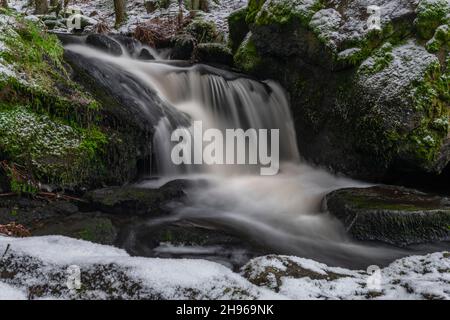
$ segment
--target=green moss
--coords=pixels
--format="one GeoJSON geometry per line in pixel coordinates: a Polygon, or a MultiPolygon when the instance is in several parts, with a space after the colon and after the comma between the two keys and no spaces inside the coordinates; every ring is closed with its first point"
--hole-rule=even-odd
{"type": "Polygon", "coordinates": [[[415,21],[416,28],[418,33],[422,38],[426,39],[430,39],[433,35],[437,27],[443,24],[448,23],[448,17],[450,13],[450,8],[448,0],[421,0],[417,8],[417,17],[415,21]]]}
{"type": "Polygon", "coordinates": [[[194,20],[187,26],[186,31],[190,34],[196,39],[198,43],[202,43],[219,42],[223,41],[223,37],[217,30],[216,26],[213,22],[204,20],[199,18],[194,20]]]}
{"type": "Polygon", "coordinates": [[[357,71],[366,74],[373,74],[377,73],[381,71],[385,68],[393,61],[394,57],[392,53],[393,46],[388,42],[387,42],[373,53],[370,59],[366,61],[366,63],[361,66],[361,68],[357,71]]]}
{"type": "Polygon", "coordinates": [[[307,27],[314,13],[324,8],[324,1],[318,0],[312,2],[301,0],[280,0],[278,1],[272,1],[262,9],[256,18],[255,24],[259,26],[268,25],[275,25],[282,26],[296,24],[307,27]]]}
{"type": "Polygon", "coordinates": [[[423,116],[419,126],[411,132],[406,135],[401,133],[390,133],[390,137],[398,146],[399,152],[413,156],[416,163],[420,164],[426,169],[433,166],[439,155],[442,145],[448,134],[449,126],[450,94],[448,89],[450,86],[449,76],[448,72],[442,72],[439,62],[431,65],[429,69],[422,80],[413,84],[415,88],[414,92],[413,101],[414,108],[418,111],[422,112],[423,116]]]}
{"type": "MultiPolygon", "coordinates": [[[[101,151],[106,141],[106,137],[97,128],[93,127],[86,129],[69,126],[61,120],[52,119],[46,115],[36,113],[26,106],[20,106],[0,105],[0,148],[11,161],[24,167],[37,181],[60,184],[69,187],[88,180],[91,175],[97,175],[102,168],[101,151]]],[[[19,191],[24,188],[29,188],[21,191],[30,192],[28,183],[22,184],[11,178],[11,188],[19,191]]]]}
{"type": "Polygon", "coordinates": [[[238,50],[234,57],[235,65],[241,70],[248,73],[255,73],[261,66],[262,62],[262,58],[260,57],[256,47],[250,36],[241,44],[238,50]]]}
{"type": "Polygon", "coordinates": [[[409,211],[420,211],[426,209],[434,209],[427,206],[421,206],[416,204],[395,202],[390,202],[385,199],[381,199],[371,198],[366,196],[360,195],[362,196],[354,195],[349,195],[343,198],[353,206],[358,209],[376,210],[409,211]]]}
{"type": "Polygon", "coordinates": [[[246,18],[248,11],[247,7],[244,7],[230,14],[228,18],[229,34],[229,43],[230,49],[231,47],[234,53],[238,48],[241,42],[242,42],[249,31],[248,25],[246,21],[246,18]]]}
{"type": "Polygon", "coordinates": [[[436,29],[435,33],[433,37],[426,45],[427,50],[432,53],[436,53],[443,49],[447,51],[449,50],[450,36],[450,29],[449,25],[442,25],[436,29]]]}
{"type": "Polygon", "coordinates": [[[267,0],[249,0],[248,5],[246,11],[246,15],[245,19],[247,24],[251,24],[254,23],[255,20],[257,15],[262,7],[266,1],[267,0]]]}

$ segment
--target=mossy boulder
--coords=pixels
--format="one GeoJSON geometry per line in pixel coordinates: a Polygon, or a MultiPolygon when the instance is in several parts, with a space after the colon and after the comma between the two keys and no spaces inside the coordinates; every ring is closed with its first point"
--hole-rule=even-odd
{"type": "Polygon", "coordinates": [[[310,161],[354,177],[379,181],[387,179],[393,171],[402,175],[418,172],[429,174],[440,174],[450,160],[448,132],[449,108],[449,72],[446,45],[447,27],[439,27],[434,40],[427,45],[416,33],[417,1],[374,1],[372,5],[379,5],[381,12],[379,28],[368,28],[367,21],[370,15],[365,2],[355,0],[342,2],[298,0],[294,1],[267,0],[255,16],[247,25],[250,31],[240,45],[234,56],[235,66],[246,72],[262,78],[271,78],[279,81],[289,92],[301,154],[310,161]]]}
{"type": "Polygon", "coordinates": [[[185,195],[184,190],[189,186],[189,182],[181,181],[172,181],[158,189],[153,189],[134,187],[113,187],[96,190],[90,192],[86,195],[86,199],[90,202],[89,208],[113,214],[152,215],[156,215],[164,213],[164,206],[169,202],[182,199],[185,195]]]}
{"type": "Polygon", "coordinates": [[[248,12],[248,8],[244,7],[230,14],[228,18],[228,24],[230,32],[229,39],[229,45],[232,50],[235,51],[237,50],[240,44],[244,39],[249,31],[249,28],[246,19],[248,12]]]}
{"type": "MultiPolygon", "coordinates": [[[[64,49],[57,37],[46,32],[40,23],[10,11],[3,11],[0,15],[0,96],[0,133],[0,160],[7,160],[9,167],[18,166],[34,191],[41,184],[51,185],[52,189],[64,189],[81,190],[108,184],[122,184],[137,177],[140,160],[149,155],[136,147],[135,138],[126,127],[113,122],[110,111],[115,107],[104,101],[100,102],[73,80],[73,71],[64,61],[64,49]]],[[[12,177],[11,172],[6,172],[12,184],[17,182],[12,177]]]]}
{"type": "Polygon", "coordinates": [[[176,60],[191,60],[193,56],[195,49],[197,45],[197,41],[195,37],[188,33],[184,33],[174,36],[171,40],[171,44],[172,48],[171,55],[171,59],[176,60]]]}
{"type": "Polygon", "coordinates": [[[441,50],[444,54],[448,54],[449,50],[450,40],[450,28],[449,24],[445,24],[438,27],[435,32],[432,39],[429,40],[426,45],[427,50],[432,53],[439,53],[441,50]]]}
{"type": "Polygon", "coordinates": [[[197,46],[196,56],[199,62],[217,64],[225,65],[230,66],[233,62],[233,55],[231,49],[226,46],[226,45],[218,43],[202,43],[197,46]]]}
{"type": "Polygon", "coordinates": [[[224,41],[223,35],[218,31],[216,26],[214,22],[205,20],[200,17],[193,19],[193,21],[185,28],[185,32],[192,35],[196,39],[197,43],[220,42],[224,41]]]}
{"type": "Polygon", "coordinates": [[[106,245],[113,245],[117,236],[117,230],[112,223],[111,220],[99,214],[91,213],[78,213],[70,216],[64,219],[47,221],[42,221],[31,230],[34,237],[35,236],[60,235],[106,245]]]}
{"type": "Polygon", "coordinates": [[[413,190],[399,187],[387,186],[378,186],[364,189],[351,188],[338,190],[327,195],[325,199],[326,209],[341,221],[353,237],[360,240],[380,241],[401,246],[413,244],[437,241],[450,241],[450,199],[423,193],[413,190]]]}

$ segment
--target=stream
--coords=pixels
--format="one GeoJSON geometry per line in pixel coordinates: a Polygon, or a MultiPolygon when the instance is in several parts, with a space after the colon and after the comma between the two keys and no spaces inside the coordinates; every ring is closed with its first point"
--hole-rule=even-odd
{"type": "MultiPolygon", "coordinates": [[[[332,175],[323,169],[312,167],[303,161],[297,147],[297,139],[287,94],[277,83],[270,81],[259,81],[233,72],[202,64],[190,65],[165,60],[152,50],[155,60],[143,61],[125,53],[120,56],[111,55],[82,44],[69,44],[65,49],[113,69],[119,74],[125,72],[147,88],[153,90],[161,100],[171,107],[156,117],[148,104],[138,96],[131,97],[141,102],[142,117],[148,116],[155,129],[153,140],[148,142],[153,146],[152,171],[137,185],[142,188],[158,188],[168,181],[181,179],[207,182],[195,184],[187,190],[187,202],[173,205],[172,216],[140,222],[139,229],[146,228],[150,232],[168,224],[182,221],[227,231],[238,236],[241,241],[229,248],[222,246],[176,246],[164,242],[156,247],[147,245],[146,240],[133,230],[123,237],[120,244],[136,255],[185,258],[200,258],[217,261],[230,266],[239,266],[258,254],[284,254],[309,258],[335,266],[359,268],[375,264],[382,266],[404,256],[439,250],[440,244],[400,248],[374,243],[355,242],[349,238],[340,222],[322,209],[322,198],[331,191],[347,187],[364,187],[370,184],[332,175]],[[195,121],[202,121],[204,129],[217,129],[222,132],[228,129],[279,129],[280,145],[280,173],[273,176],[260,176],[257,165],[175,165],[171,160],[171,151],[174,146],[170,134],[179,127],[191,132],[193,128],[186,124],[186,118],[190,119],[190,125],[195,121]]],[[[125,90],[128,83],[121,83],[125,90]]]]}

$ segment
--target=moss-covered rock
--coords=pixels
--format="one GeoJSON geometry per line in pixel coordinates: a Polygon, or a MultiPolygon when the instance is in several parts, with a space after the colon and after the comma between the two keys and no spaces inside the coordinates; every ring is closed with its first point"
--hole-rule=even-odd
{"type": "Polygon", "coordinates": [[[450,28],[448,24],[444,25],[442,25],[437,28],[433,37],[433,38],[428,41],[426,45],[427,50],[432,53],[436,53],[442,50],[446,53],[450,52],[449,51],[450,37],[450,28]]]}
{"type": "Polygon", "coordinates": [[[27,170],[31,171],[37,181],[46,181],[60,183],[67,186],[88,181],[104,169],[102,163],[96,159],[98,149],[102,148],[107,141],[103,134],[93,127],[89,129],[79,128],[65,124],[60,120],[52,120],[49,116],[37,113],[24,106],[0,106],[0,146],[9,159],[26,166],[27,170]]]}
{"type": "Polygon", "coordinates": [[[326,208],[344,224],[350,234],[358,240],[376,240],[402,246],[404,245],[450,239],[450,199],[422,193],[417,191],[398,187],[384,186],[380,186],[363,189],[344,189],[333,192],[325,197],[326,208]]]}
{"type": "Polygon", "coordinates": [[[0,106],[1,129],[0,150],[1,160],[7,160],[10,165],[18,165],[32,185],[49,184],[56,188],[84,189],[105,184],[121,184],[136,178],[140,151],[135,150],[134,140],[125,127],[104,120],[112,117],[106,113],[111,104],[100,104],[94,97],[72,79],[72,71],[66,64],[63,56],[64,50],[57,37],[46,32],[38,21],[27,19],[16,13],[4,10],[0,15],[0,106]]]}
{"type": "Polygon", "coordinates": [[[218,43],[203,43],[198,45],[196,55],[199,62],[218,64],[225,65],[232,65],[233,61],[233,57],[231,49],[225,45],[218,43]]]}
{"type": "Polygon", "coordinates": [[[229,39],[229,45],[232,49],[234,53],[237,50],[241,42],[242,42],[249,31],[248,25],[246,19],[248,12],[248,8],[244,7],[230,14],[228,18],[229,34],[230,32],[229,39]]]}
{"type": "Polygon", "coordinates": [[[171,55],[171,59],[178,60],[188,60],[192,59],[195,49],[197,45],[197,40],[191,34],[187,33],[183,33],[173,37],[171,40],[172,50],[171,55]]]}
{"type": "Polygon", "coordinates": [[[47,221],[41,221],[32,231],[33,236],[55,235],[60,235],[106,245],[113,245],[117,235],[117,231],[110,219],[107,218],[101,215],[83,213],[79,214],[75,214],[63,219],[47,221]]]}
{"type": "Polygon", "coordinates": [[[259,54],[252,37],[252,33],[250,32],[245,39],[241,44],[238,49],[234,57],[234,62],[243,72],[254,74],[258,74],[262,65],[263,61],[259,54]]]}
{"type": "Polygon", "coordinates": [[[449,71],[446,59],[446,27],[439,27],[434,40],[427,45],[428,51],[424,48],[424,41],[415,37],[416,1],[376,1],[372,3],[381,7],[380,28],[368,30],[367,23],[368,15],[366,4],[360,1],[333,2],[300,0],[289,2],[281,0],[268,0],[259,10],[253,23],[248,23],[249,32],[234,56],[235,66],[244,71],[263,78],[277,79],[290,93],[293,113],[301,153],[310,161],[358,178],[381,180],[386,178],[392,170],[405,174],[416,171],[439,174],[449,161],[448,143],[448,77],[449,71]],[[438,51],[436,55],[428,53],[434,50],[438,51]]]}
{"type": "Polygon", "coordinates": [[[437,27],[443,24],[450,22],[450,2],[447,0],[421,0],[418,6],[416,11],[417,15],[415,22],[417,30],[420,36],[426,39],[430,39],[433,35],[437,27]]]}
{"type": "Polygon", "coordinates": [[[198,43],[221,42],[224,40],[222,34],[218,31],[216,26],[214,22],[205,20],[201,18],[196,18],[186,27],[185,32],[189,33],[196,39],[198,43]]]}
{"type": "Polygon", "coordinates": [[[116,214],[124,214],[143,215],[148,214],[157,215],[163,213],[164,205],[171,201],[179,200],[185,196],[184,189],[188,186],[188,182],[182,181],[172,181],[158,189],[152,189],[132,187],[114,187],[101,189],[90,192],[86,195],[86,199],[91,203],[91,209],[98,210],[109,213],[116,214]]]}

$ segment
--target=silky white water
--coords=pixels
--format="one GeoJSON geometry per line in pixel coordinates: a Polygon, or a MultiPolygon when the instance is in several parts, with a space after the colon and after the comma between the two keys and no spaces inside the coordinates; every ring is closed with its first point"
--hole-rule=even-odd
{"type": "MultiPolygon", "coordinates": [[[[169,180],[180,179],[202,179],[209,183],[188,190],[189,204],[174,209],[174,215],[164,220],[191,219],[209,221],[233,230],[276,253],[298,255],[337,265],[369,265],[375,263],[385,263],[406,254],[405,250],[376,246],[370,246],[354,243],[348,238],[342,225],[335,219],[321,209],[321,201],[328,192],[340,188],[366,185],[360,182],[334,176],[321,169],[314,168],[302,162],[298,152],[296,136],[287,96],[279,85],[270,81],[260,82],[221,70],[200,65],[183,67],[167,64],[160,61],[140,61],[126,55],[117,57],[80,45],[72,45],[65,48],[83,55],[116,66],[118,72],[127,72],[155,91],[161,99],[173,106],[182,114],[187,114],[192,122],[199,119],[206,128],[228,129],[235,128],[280,129],[280,152],[282,164],[279,175],[273,176],[260,176],[253,168],[246,166],[175,166],[170,159],[173,144],[169,138],[177,125],[164,116],[156,123],[153,143],[158,179],[141,183],[140,187],[159,187],[169,180]]],[[[143,109],[152,107],[143,105],[143,109]]]]}

